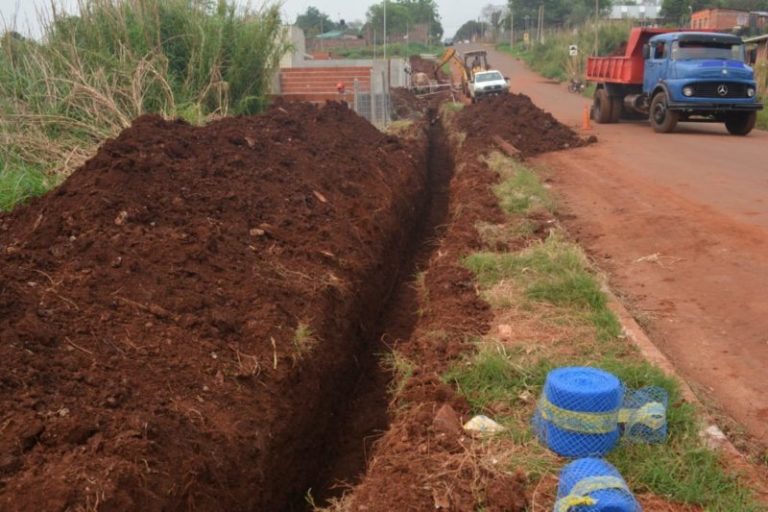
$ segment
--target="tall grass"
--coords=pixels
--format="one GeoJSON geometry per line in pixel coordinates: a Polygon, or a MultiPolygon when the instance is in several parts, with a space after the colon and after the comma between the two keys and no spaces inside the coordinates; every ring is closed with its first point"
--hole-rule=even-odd
{"type": "MultiPolygon", "coordinates": [[[[530,68],[548,78],[560,81],[564,81],[575,75],[582,76],[585,69],[587,56],[594,54],[595,42],[595,25],[584,25],[577,29],[553,33],[546,38],[544,44],[535,44],[526,50],[520,42],[513,52],[507,43],[499,45],[499,49],[510,51],[524,60],[530,68]],[[579,56],[574,58],[569,56],[569,46],[576,44],[579,49],[579,56]]],[[[632,27],[630,23],[604,23],[597,26],[598,40],[598,55],[609,55],[615,52],[622,42],[626,42],[632,27]]]]}
{"type": "MultiPolygon", "coordinates": [[[[387,53],[388,57],[407,57],[424,54],[433,55],[438,55],[446,49],[442,46],[438,45],[428,45],[421,43],[395,43],[387,45],[387,53]]],[[[326,50],[341,58],[352,59],[369,59],[375,56],[379,58],[383,57],[383,53],[384,49],[383,45],[378,45],[359,48],[339,48],[335,49],[331,48],[326,50]]]]}
{"type": "Polygon", "coordinates": [[[265,106],[272,75],[287,48],[277,3],[256,10],[238,7],[232,0],[80,0],[77,16],[57,12],[43,21],[43,36],[40,42],[19,37],[7,30],[0,43],[0,160],[5,164],[2,173],[19,174],[16,169],[39,169],[47,173],[67,173],[82,163],[105,138],[114,136],[142,113],[155,113],[169,117],[181,116],[197,122],[208,115],[247,114],[258,112],[265,106]]]}
{"type": "Polygon", "coordinates": [[[763,129],[768,130],[768,62],[763,60],[755,66],[755,70],[756,80],[764,102],[765,109],[758,114],[758,127],[763,129]]]}

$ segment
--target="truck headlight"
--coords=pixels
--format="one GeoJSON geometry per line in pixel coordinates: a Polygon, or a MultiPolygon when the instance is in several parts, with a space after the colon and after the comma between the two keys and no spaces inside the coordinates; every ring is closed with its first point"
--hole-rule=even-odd
{"type": "Polygon", "coordinates": [[[756,91],[755,88],[752,87],[748,87],[747,90],[747,96],[751,98],[755,96],[756,91]]]}
{"type": "Polygon", "coordinates": [[[684,87],[682,91],[683,93],[686,97],[690,97],[693,96],[694,92],[692,87],[688,86],[686,87],[684,87]]]}

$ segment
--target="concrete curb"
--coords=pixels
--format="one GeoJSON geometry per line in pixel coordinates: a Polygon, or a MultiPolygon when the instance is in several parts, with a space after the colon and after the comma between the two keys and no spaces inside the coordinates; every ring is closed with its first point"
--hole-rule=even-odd
{"type": "Polygon", "coordinates": [[[719,452],[724,456],[730,467],[737,469],[749,479],[759,499],[764,503],[768,503],[768,479],[765,471],[749,462],[746,456],[740,452],[722,432],[687,382],[677,371],[673,364],[658,348],[650,339],[634,318],[610,288],[604,278],[601,286],[609,301],[608,307],[617,317],[622,327],[624,335],[636,346],[647,361],[657,366],[668,375],[675,378],[679,382],[681,394],[685,400],[698,406],[704,420],[699,433],[709,448],[719,452]]]}

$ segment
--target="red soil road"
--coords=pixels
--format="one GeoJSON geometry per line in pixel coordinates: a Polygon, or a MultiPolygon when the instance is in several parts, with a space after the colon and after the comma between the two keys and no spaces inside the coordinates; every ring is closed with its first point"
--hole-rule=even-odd
{"type": "MultiPolygon", "coordinates": [[[[747,137],[731,137],[721,125],[682,124],[676,133],[668,135],[655,134],[645,121],[593,127],[601,143],[573,151],[552,153],[535,160],[550,169],[551,185],[560,197],[569,231],[582,243],[609,277],[612,285],[647,328],[652,339],[705,399],[711,398],[763,444],[768,443],[768,247],[768,164],[766,160],[768,133],[757,130],[747,137]]],[[[535,103],[572,127],[580,126],[583,106],[590,101],[532,73],[511,56],[489,50],[489,61],[511,79],[512,91],[529,95],[535,103]]]]}

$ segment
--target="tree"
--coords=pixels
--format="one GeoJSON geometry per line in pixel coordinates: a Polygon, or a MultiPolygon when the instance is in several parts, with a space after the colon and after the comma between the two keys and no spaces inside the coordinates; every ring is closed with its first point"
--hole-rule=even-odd
{"type": "Polygon", "coordinates": [[[298,15],[295,24],[304,31],[307,36],[310,37],[326,32],[338,29],[338,25],[332,21],[328,15],[320,11],[316,8],[311,6],[307,8],[306,13],[298,15]]]}
{"type": "Polygon", "coordinates": [[[470,40],[482,36],[486,28],[484,23],[474,20],[470,20],[463,24],[458,30],[454,38],[455,41],[470,40]]]}
{"type": "MultiPolygon", "coordinates": [[[[514,13],[516,29],[524,29],[526,24],[526,17],[528,17],[528,22],[531,27],[535,26],[540,6],[544,6],[544,26],[563,26],[584,21],[584,20],[594,16],[595,0],[508,0],[508,6],[514,13]]],[[[612,0],[599,0],[599,7],[602,13],[612,5],[612,0]]]]}
{"type": "MultiPolygon", "coordinates": [[[[405,34],[410,26],[418,24],[427,24],[429,28],[429,36],[439,40],[443,34],[443,29],[438,12],[437,6],[434,0],[397,0],[393,2],[387,0],[387,33],[405,34]]],[[[367,20],[373,27],[383,27],[383,2],[371,6],[367,13],[367,20]]]]}

